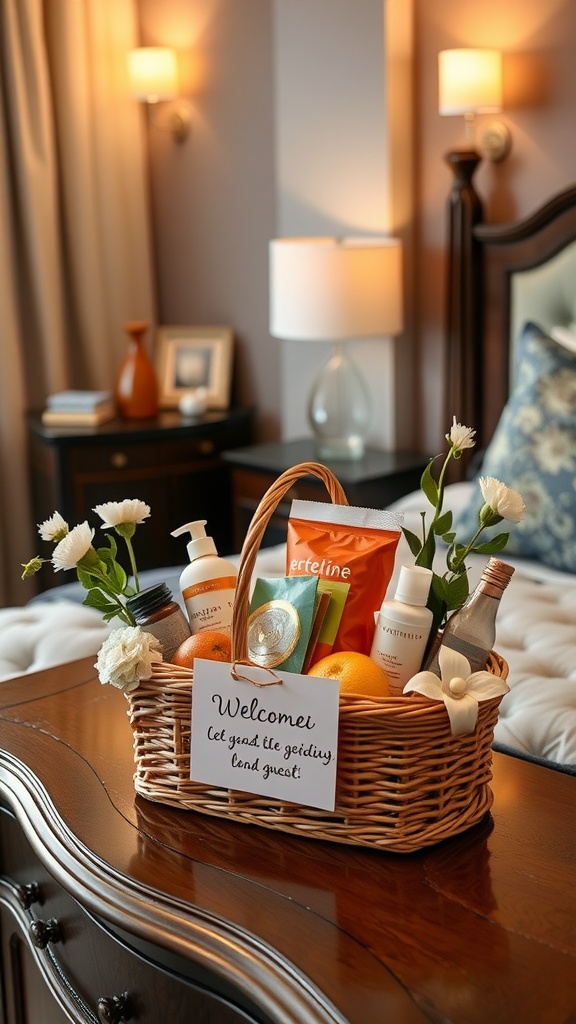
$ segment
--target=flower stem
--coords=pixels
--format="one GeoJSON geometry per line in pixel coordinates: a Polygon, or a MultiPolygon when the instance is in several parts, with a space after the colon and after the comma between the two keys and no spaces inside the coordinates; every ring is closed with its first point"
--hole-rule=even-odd
{"type": "Polygon", "coordinates": [[[134,587],[137,593],[140,590],[137,567],[134,553],[130,537],[125,536],[125,540],[128,551],[132,573],[134,581],[134,587]]]}
{"type": "Polygon", "coordinates": [[[455,448],[451,447],[446,457],[439,475],[437,487],[438,489],[438,497],[433,519],[433,523],[437,521],[442,510],[444,486],[444,479],[450,459],[455,448]]]}

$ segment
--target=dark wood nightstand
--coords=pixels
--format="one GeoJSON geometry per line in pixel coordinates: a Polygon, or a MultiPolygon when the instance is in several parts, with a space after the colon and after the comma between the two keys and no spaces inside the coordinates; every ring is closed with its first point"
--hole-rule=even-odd
{"type": "MultiPolygon", "coordinates": [[[[281,473],[300,463],[318,460],[313,439],[300,439],[291,441],[253,445],[223,452],[223,459],[231,465],[234,512],[234,546],[239,550],[251,520],[260,500],[267,489],[281,473]]],[[[333,461],[325,462],[341,483],[351,504],[363,507],[384,508],[401,496],[419,487],[421,474],[428,460],[425,455],[409,452],[389,452],[368,448],[363,458],[356,461],[333,461]]],[[[319,501],[329,500],[321,481],[309,476],[301,479],[288,493],[285,499],[277,508],[266,531],[262,547],[285,541],[287,520],[292,500],[296,498],[319,501]]]]}
{"type": "MultiPolygon", "coordinates": [[[[252,437],[252,410],[231,408],[192,419],[183,418],[178,411],[166,411],[149,420],[114,420],[95,428],[54,428],[43,426],[40,413],[29,413],[28,425],[31,481],[35,522],[40,523],[57,509],[71,526],[88,519],[92,523],[91,510],[96,504],[138,497],[150,505],[152,513],[136,540],[138,569],[185,564],[186,552],[182,540],[170,537],[171,530],[189,521],[207,519],[207,529],[222,556],[233,551],[233,538],[230,467],[222,458],[222,450],[251,443],[252,437]]],[[[46,588],[68,580],[45,567],[39,574],[42,586],[46,588]]]]}

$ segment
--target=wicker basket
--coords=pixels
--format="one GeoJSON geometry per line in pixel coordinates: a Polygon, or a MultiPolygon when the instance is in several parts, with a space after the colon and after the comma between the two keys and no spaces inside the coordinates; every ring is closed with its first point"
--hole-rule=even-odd
{"type": "MultiPolygon", "coordinates": [[[[470,736],[452,737],[445,705],[418,696],[372,699],[340,697],[340,708],[335,811],[331,812],[190,781],[190,755],[192,671],[162,663],[127,699],[134,740],[136,770],[134,779],[136,792],[151,801],[303,836],[405,853],[418,850],[464,831],[481,820],[491,805],[491,745],[501,697],[480,703],[476,731],[470,736]]],[[[242,549],[232,627],[232,659],[239,662],[247,659],[246,630],[252,573],[264,530],[279,501],[300,476],[313,473],[323,481],[333,502],[347,504],[342,487],[325,466],[306,462],[284,473],[269,489],[257,509],[242,549]]],[[[504,679],[509,669],[505,661],[492,651],[487,668],[504,679]]]]}

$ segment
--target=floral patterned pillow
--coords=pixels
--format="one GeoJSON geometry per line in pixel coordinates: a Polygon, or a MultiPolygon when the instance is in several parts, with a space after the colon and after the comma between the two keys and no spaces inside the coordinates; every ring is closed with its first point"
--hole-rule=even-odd
{"type": "MultiPolygon", "coordinates": [[[[551,567],[576,573],[576,354],[556,342],[533,323],[527,323],[522,330],[517,351],[516,383],[486,452],[478,476],[494,476],[521,494],[526,504],[526,518],[511,531],[506,551],[511,554],[538,560],[551,567]]],[[[464,542],[472,536],[476,526],[480,498],[461,512],[455,519],[455,530],[464,542]]]]}

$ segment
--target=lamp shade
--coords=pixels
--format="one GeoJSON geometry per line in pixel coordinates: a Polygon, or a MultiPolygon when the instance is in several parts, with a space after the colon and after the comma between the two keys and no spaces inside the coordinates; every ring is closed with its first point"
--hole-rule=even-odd
{"type": "Polygon", "coordinates": [[[178,94],[178,70],[177,59],[175,51],[169,48],[159,47],[142,47],[130,51],[128,55],[128,66],[132,97],[135,99],[152,103],[165,100],[173,100],[178,94]]]}
{"type": "Polygon", "coordinates": [[[347,339],[398,334],[402,329],[402,251],[400,240],[385,238],[364,239],[319,237],[274,239],[270,244],[270,333],[281,339],[314,341],[347,339]]]}
{"type": "Polygon", "coordinates": [[[461,48],[441,51],[438,55],[439,83],[439,114],[444,115],[457,115],[499,111],[502,106],[502,57],[500,51],[492,49],[461,48]]]}

